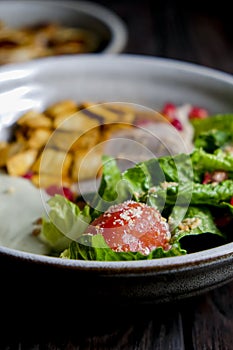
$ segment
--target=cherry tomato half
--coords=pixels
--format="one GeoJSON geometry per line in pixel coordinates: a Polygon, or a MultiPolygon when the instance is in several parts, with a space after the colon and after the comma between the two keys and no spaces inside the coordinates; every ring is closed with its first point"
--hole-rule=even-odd
{"type": "Polygon", "coordinates": [[[127,201],[120,204],[112,206],[104,213],[99,217],[93,221],[86,231],[86,233],[94,234],[102,234],[106,242],[112,250],[119,252],[141,252],[142,254],[147,255],[153,250],[158,247],[162,247],[165,251],[170,248],[169,241],[171,237],[168,224],[165,219],[161,216],[160,212],[154,208],[142,203],[138,203],[133,201],[127,201]]]}

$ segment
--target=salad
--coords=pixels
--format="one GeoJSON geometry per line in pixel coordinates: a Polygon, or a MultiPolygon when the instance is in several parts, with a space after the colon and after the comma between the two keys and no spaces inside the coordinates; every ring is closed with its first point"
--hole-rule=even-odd
{"type": "MultiPolygon", "coordinates": [[[[74,201],[70,200],[63,195],[56,194],[48,200],[49,211],[47,216],[42,218],[38,235],[38,239],[50,246],[50,254],[56,256],[67,259],[74,259],[107,261],[153,259],[187,254],[215,247],[232,241],[233,209],[233,114],[209,116],[201,111],[193,111],[193,116],[188,119],[193,129],[193,150],[189,153],[181,153],[174,155],[168,155],[140,162],[122,172],[115,159],[107,155],[102,156],[103,168],[100,184],[97,191],[80,196],[74,201]]],[[[180,127],[178,119],[175,123],[180,127]]]]}

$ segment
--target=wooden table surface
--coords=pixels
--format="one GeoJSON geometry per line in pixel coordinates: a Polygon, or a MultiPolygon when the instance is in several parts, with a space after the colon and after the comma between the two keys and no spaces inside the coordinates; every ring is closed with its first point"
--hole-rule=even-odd
{"type": "MultiPolygon", "coordinates": [[[[0,328],[1,335],[0,349],[49,349],[53,350],[64,349],[101,349],[149,350],[155,349],[168,350],[209,350],[214,349],[229,350],[233,349],[233,281],[195,298],[181,301],[175,304],[157,305],[144,307],[122,308],[115,307],[97,310],[91,309],[86,305],[82,311],[79,301],[72,301],[66,313],[59,314],[59,304],[57,316],[50,314],[50,310],[46,311],[45,319],[40,321],[36,315],[24,324],[22,314],[22,322],[18,327],[8,322],[2,321],[5,327],[0,328]]],[[[233,74],[233,36],[232,15],[227,1],[218,2],[215,6],[211,1],[196,1],[184,3],[178,0],[136,1],[122,0],[103,0],[98,2],[114,10],[127,24],[129,33],[129,39],[124,52],[129,53],[173,58],[196,63],[221,70],[233,74]]]]}

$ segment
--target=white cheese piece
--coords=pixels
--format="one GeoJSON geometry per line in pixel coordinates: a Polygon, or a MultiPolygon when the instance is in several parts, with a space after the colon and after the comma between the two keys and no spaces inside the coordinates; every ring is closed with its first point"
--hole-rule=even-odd
{"type": "Polygon", "coordinates": [[[48,254],[48,248],[35,236],[32,233],[34,226],[34,222],[43,215],[46,215],[47,206],[46,202],[49,197],[42,191],[38,189],[28,180],[21,178],[0,174],[0,245],[6,247],[37,254],[48,254]]]}

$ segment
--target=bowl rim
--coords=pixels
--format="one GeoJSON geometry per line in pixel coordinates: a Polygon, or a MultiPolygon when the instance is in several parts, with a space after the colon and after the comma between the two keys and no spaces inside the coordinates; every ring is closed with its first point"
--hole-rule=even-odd
{"type": "Polygon", "coordinates": [[[11,259],[19,259],[25,262],[31,262],[42,265],[46,265],[85,271],[89,272],[94,271],[101,273],[106,273],[113,272],[118,275],[126,275],[129,273],[141,274],[160,273],[162,274],[167,273],[171,273],[171,271],[187,271],[202,267],[223,263],[231,258],[233,260],[233,243],[229,243],[218,247],[198,252],[185,255],[147,260],[123,261],[90,261],[84,260],[66,259],[58,257],[49,256],[26,252],[11,248],[0,246],[0,256],[7,257],[11,259]]]}
{"type": "MultiPolygon", "coordinates": [[[[56,62],[61,65],[74,64],[80,64],[84,65],[93,63],[101,65],[103,60],[114,64],[121,63],[121,68],[126,69],[123,64],[136,65],[140,67],[141,64],[146,65],[151,69],[155,65],[164,69],[171,69],[195,74],[207,78],[211,78],[233,85],[233,76],[232,74],[213,67],[205,66],[194,62],[171,58],[141,54],[129,53],[125,52],[118,54],[112,52],[106,55],[97,53],[87,53],[80,55],[71,54],[69,55],[54,56],[34,59],[29,61],[16,63],[12,63],[0,66],[0,73],[4,74],[13,70],[23,73],[19,75],[19,79],[24,76],[23,71],[28,70],[27,76],[31,74],[33,75],[32,71],[36,72],[42,68],[46,70],[46,66],[50,66],[57,68],[51,63],[56,62]]],[[[19,0],[10,0],[9,1],[15,2],[19,0]]],[[[32,0],[37,1],[42,2],[39,0],[32,0]]],[[[47,0],[52,1],[54,0],[47,0]]]]}
{"type": "Polygon", "coordinates": [[[101,4],[90,1],[78,0],[68,0],[64,2],[57,0],[34,0],[29,2],[28,0],[0,0],[0,10],[2,6],[14,6],[14,4],[20,5],[20,4],[28,6],[41,5],[49,5],[56,6],[60,8],[64,8],[75,11],[81,11],[86,14],[94,17],[105,25],[109,30],[111,34],[111,37],[105,48],[99,53],[118,53],[122,52],[125,48],[128,40],[128,29],[126,24],[120,16],[115,12],[109,8],[101,4]]]}
{"type": "MultiPolygon", "coordinates": [[[[0,246],[0,255],[41,264],[78,270],[87,271],[95,271],[101,273],[105,273],[114,272],[115,274],[126,275],[129,273],[141,274],[148,273],[170,273],[171,271],[190,270],[216,264],[221,261],[223,263],[233,258],[233,242],[216,247],[185,255],[147,260],[131,261],[98,261],[72,260],[26,252],[11,248],[0,246]]],[[[79,57],[73,55],[57,58],[51,57],[43,59],[38,59],[24,63],[13,64],[0,67],[0,77],[9,71],[16,70],[29,69],[29,75],[33,73],[33,68],[38,70],[38,60],[42,67],[46,69],[55,60],[61,63],[90,64],[97,62],[102,65],[102,61],[113,62],[132,64],[132,63],[148,65],[156,65],[157,67],[170,68],[193,73],[201,76],[214,78],[233,86],[233,76],[229,73],[224,72],[217,69],[204,66],[194,63],[168,58],[163,58],[137,54],[101,55],[85,54],[79,57]]]]}

